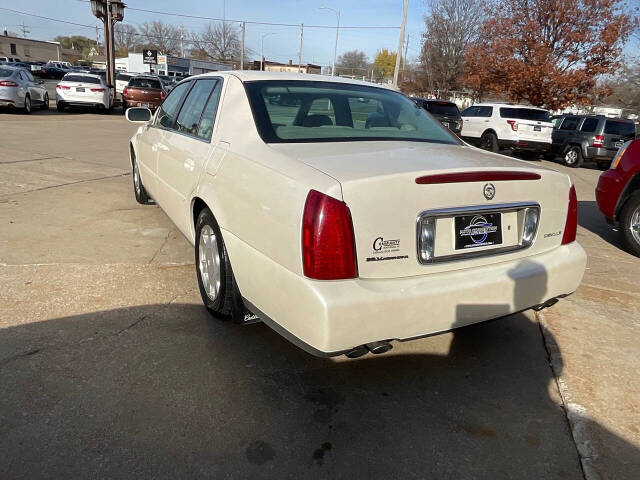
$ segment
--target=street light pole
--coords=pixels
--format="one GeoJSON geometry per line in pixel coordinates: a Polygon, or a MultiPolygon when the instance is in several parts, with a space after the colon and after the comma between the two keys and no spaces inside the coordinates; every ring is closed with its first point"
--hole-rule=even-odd
{"type": "Polygon", "coordinates": [[[334,52],[332,67],[332,76],[335,76],[335,67],[337,54],[338,36],[340,25],[340,11],[329,7],[322,6],[318,8],[321,9],[333,11],[337,18],[336,35],[335,37],[334,52]]]}
{"type": "Polygon", "coordinates": [[[271,35],[275,35],[275,33],[265,33],[267,34],[263,34],[261,38],[261,53],[260,68],[261,72],[263,70],[264,52],[264,40],[267,36],[271,35]]]}

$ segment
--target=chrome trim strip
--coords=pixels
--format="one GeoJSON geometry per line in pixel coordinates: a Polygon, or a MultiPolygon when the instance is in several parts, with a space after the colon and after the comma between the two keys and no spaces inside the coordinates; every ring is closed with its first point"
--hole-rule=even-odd
{"type": "MultiPolygon", "coordinates": [[[[497,204],[460,207],[454,207],[422,211],[418,216],[416,222],[416,240],[417,256],[418,262],[422,265],[428,265],[441,262],[463,260],[512,252],[529,248],[535,243],[541,218],[541,209],[539,203],[535,202],[514,202],[497,204]],[[522,210],[528,208],[537,208],[539,212],[538,216],[538,220],[532,242],[526,246],[522,244],[522,238],[519,239],[520,244],[486,250],[475,250],[464,253],[453,254],[438,257],[434,256],[430,261],[422,261],[420,235],[421,237],[420,226],[423,218],[434,217],[449,217],[461,214],[465,215],[479,213],[499,212],[499,213],[522,210]]],[[[434,253],[435,249],[436,234],[434,231],[434,253]]]]}

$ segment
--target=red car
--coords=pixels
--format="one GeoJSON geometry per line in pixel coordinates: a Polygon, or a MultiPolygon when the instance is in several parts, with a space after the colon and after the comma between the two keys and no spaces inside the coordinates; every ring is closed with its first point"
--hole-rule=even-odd
{"type": "Polygon", "coordinates": [[[619,150],[613,160],[610,169],[601,175],[596,190],[596,198],[599,209],[605,216],[608,222],[614,225],[619,225],[622,233],[624,242],[629,251],[635,255],[640,257],[640,138],[625,143],[619,150]]]}

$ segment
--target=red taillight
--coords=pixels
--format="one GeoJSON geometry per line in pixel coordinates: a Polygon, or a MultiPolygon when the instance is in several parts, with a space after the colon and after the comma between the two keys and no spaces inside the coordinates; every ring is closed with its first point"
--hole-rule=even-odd
{"type": "Polygon", "coordinates": [[[123,92],[123,96],[128,96],[129,92],[128,93],[128,88],[126,87],[124,87],[123,92]]]}
{"type": "Polygon", "coordinates": [[[321,280],[330,280],[355,278],[357,274],[355,244],[352,221],[350,211],[345,203],[311,189],[308,195],[305,204],[302,222],[302,246],[303,268],[304,275],[310,278],[321,280]]]}
{"type": "Polygon", "coordinates": [[[592,146],[598,148],[602,147],[603,145],[604,140],[604,136],[602,135],[596,135],[594,138],[592,146]]]}
{"type": "Polygon", "coordinates": [[[507,120],[507,122],[510,126],[513,132],[514,131],[518,131],[518,122],[514,120],[507,120]]]}
{"type": "Polygon", "coordinates": [[[58,83],[56,88],[64,90],[68,90],[71,88],[68,86],[62,85],[58,83]]]}
{"type": "Polygon", "coordinates": [[[106,90],[103,88],[90,88],[91,92],[103,92],[106,90]]]}
{"type": "Polygon", "coordinates": [[[17,87],[18,85],[18,83],[11,81],[0,81],[0,86],[7,87],[17,87]]]}
{"type": "Polygon", "coordinates": [[[572,185],[569,192],[569,202],[567,215],[564,232],[562,240],[562,245],[574,242],[576,238],[578,219],[578,208],[576,191],[574,185],[572,185]]]}
{"type": "Polygon", "coordinates": [[[166,94],[163,90],[161,93],[161,100],[164,100],[166,96],[166,94]]]}

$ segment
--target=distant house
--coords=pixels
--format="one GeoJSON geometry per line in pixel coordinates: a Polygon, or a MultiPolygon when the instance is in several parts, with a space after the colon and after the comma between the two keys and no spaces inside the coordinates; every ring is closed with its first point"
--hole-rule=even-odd
{"type": "Polygon", "coordinates": [[[0,35],[0,56],[13,57],[17,57],[23,61],[40,61],[45,62],[51,60],[62,61],[60,42],[34,40],[25,38],[9,36],[6,29],[3,35],[0,35]]]}

